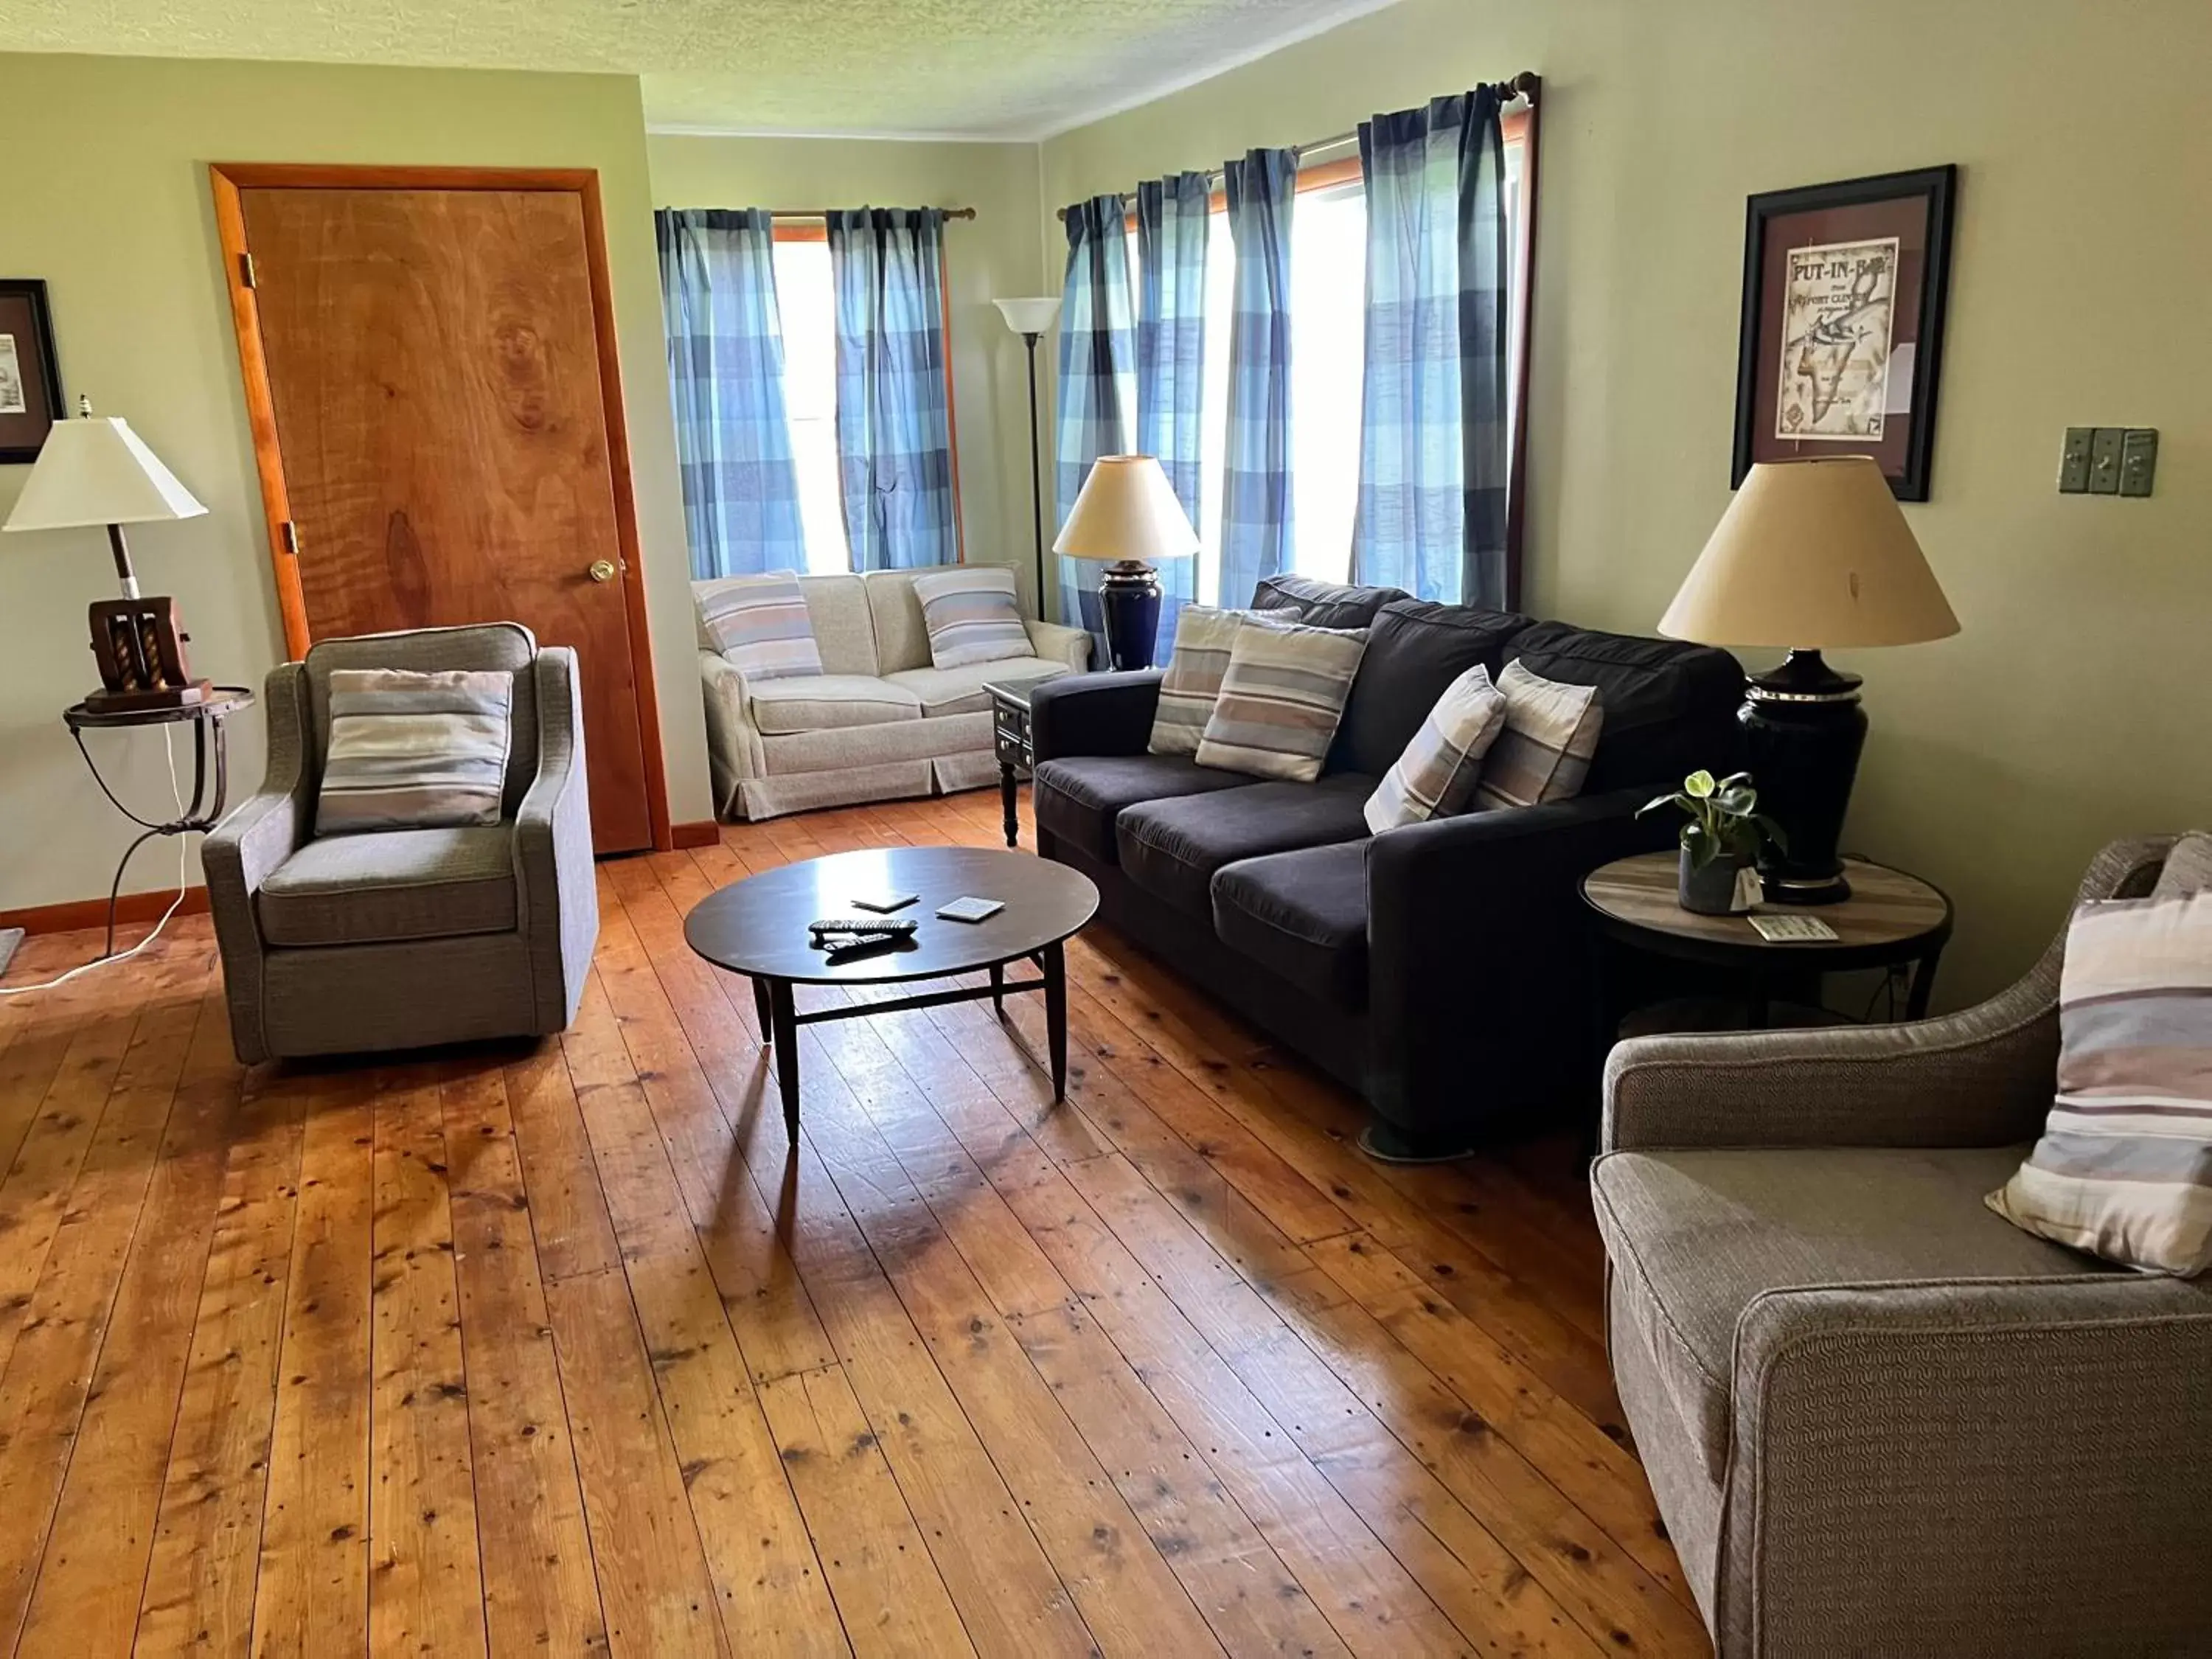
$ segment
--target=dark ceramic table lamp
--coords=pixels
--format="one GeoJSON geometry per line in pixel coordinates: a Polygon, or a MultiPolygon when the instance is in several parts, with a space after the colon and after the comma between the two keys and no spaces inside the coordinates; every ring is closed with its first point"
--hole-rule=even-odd
{"type": "Polygon", "coordinates": [[[1118,671],[1151,667],[1163,596],[1153,560],[1195,556],[1200,542],[1158,460],[1152,456],[1107,456],[1096,461],[1053,548],[1063,556],[1107,562],[1099,583],[1100,606],[1111,666],[1118,671]]]}

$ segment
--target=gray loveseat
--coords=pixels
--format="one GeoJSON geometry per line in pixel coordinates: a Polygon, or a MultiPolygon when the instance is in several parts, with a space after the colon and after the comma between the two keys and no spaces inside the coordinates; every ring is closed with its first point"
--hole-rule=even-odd
{"type": "Polygon", "coordinates": [[[412,1048],[481,1038],[550,1034],[564,1029],[576,1009],[596,939],[598,921],[576,656],[569,647],[540,647],[526,628],[501,623],[325,641],[269,674],[264,694],[269,750],[263,788],[206,841],[202,857],[225,975],[234,1048],[240,1060],[412,1048]],[[333,669],[511,670],[514,681],[503,822],[489,827],[397,830],[312,838],[333,669]]]}
{"type": "MultiPolygon", "coordinates": [[[[1608,1255],[1607,1334],[1619,1391],[1670,1534],[1722,1655],[1833,1654],[1978,1656],[2202,1654],[2212,1642],[2212,1284],[2139,1275],[2026,1234],[1984,1207],[2039,1133],[2055,1089],[2063,938],[2020,984],[1972,1011],[1908,1025],[1632,1040],[1608,1059],[1603,1151],[1591,1171],[1595,1206],[1608,1255]]],[[[2118,844],[2100,855],[2081,886],[2084,898],[2147,894],[2172,843],[2171,838],[2118,844]]]]}

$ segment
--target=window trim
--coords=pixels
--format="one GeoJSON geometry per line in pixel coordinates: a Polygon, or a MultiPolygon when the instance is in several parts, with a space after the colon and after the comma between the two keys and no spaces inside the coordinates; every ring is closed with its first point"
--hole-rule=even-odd
{"type": "MultiPolygon", "coordinates": [[[[965,565],[964,502],[961,482],[949,282],[945,280],[945,257],[940,252],[940,282],[941,333],[944,343],[944,374],[946,401],[950,482],[954,510],[956,562],[965,565]]],[[[827,243],[827,222],[821,219],[777,219],[771,225],[772,240],[778,242],[827,243]]]]}

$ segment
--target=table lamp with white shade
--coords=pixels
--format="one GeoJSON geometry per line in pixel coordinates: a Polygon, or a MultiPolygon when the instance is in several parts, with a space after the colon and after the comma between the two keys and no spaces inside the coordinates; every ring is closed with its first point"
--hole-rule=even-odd
{"type": "Polygon", "coordinates": [[[1045,604],[1045,579],[1036,378],[1036,349],[1041,337],[1053,328],[1061,303],[1057,296],[1000,298],[994,301],[1012,329],[1024,338],[1027,350],[1029,408],[1036,587],[1034,598],[1042,620],[1045,604]]]}
{"type": "Polygon", "coordinates": [[[1747,740],[1747,760],[1764,810],[1781,825],[1787,842],[1762,854],[1759,872],[1771,901],[1800,905],[1838,902],[1850,895],[1837,850],[1869,722],[1860,704],[1861,678],[1830,668],[1822,650],[1899,645],[1949,637],[1960,627],[1876,462],[1864,456],[1758,464],[1753,466],[1659,625],[1662,635],[1717,646],[1783,647],[1789,654],[1779,666],[1753,678],[1739,716],[1747,740]]]}
{"type": "Polygon", "coordinates": [[[204,699],[210,682],[191,677],[173,599],[141,596],[123,526],[202,516],[208,511],[120,417],[93,416],[88,399],[80,399],[79,416],[54,422],[3,529],[10,532],[105,526],[123,598],[95,601],[88,607],[93,647],[103,687],[85,698],[86,706],[98,712],[183,706],[204,699]]]}
{"type": "Polygon", "coordinates": [[[1156,458],[1148,455],[1103,456],[1096,461],[1053,548],[1064,556],[1106,562],[1099,588],[1101,611],[1111,665],[1119,671],[1151,667],[1163,593],[1152,560],[1196,556],[1200,540],[1156,458]]]}

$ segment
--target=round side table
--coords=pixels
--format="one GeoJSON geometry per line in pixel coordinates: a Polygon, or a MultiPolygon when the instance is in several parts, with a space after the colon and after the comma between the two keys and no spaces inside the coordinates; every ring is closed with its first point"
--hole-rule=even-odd
{"type": "Polygon", "coordinates": [[[143,828],[119,860],[109,896],[105,955],[113,954],[116,912],[121,882],[132,856],[149,839],[210,831],[222,822],[228,787],[225,719],[251,706],[254,696],[248,688],[222,686],[195,703],[137,709],[94,710],[80,702],[65,710],[63,716],[96,783],[115,808],[143,828]],[[109,786],[84,742],[85,731],[166,726],[190,722],[193,730],[193,783],[190,803],[178,818],[161,822],[144,817],[124,804],[109,786]]]}
{"type": "Polygon", "coordinates": [[[1900,871],[1856,858],[1844,860],[1852,896],[1839,902],[1813,907],[1761,903],[1751,914],[1806,915],[1826,922],[1838,936],[1830,940],[1768,941],[1754,929],[1747,914],[1711,917],[1686,911],[1676,902],[1678,854],[1672,850],[1615,860],[1583,878],[1581,892],[1603,938],[1636,951],[1743,975],[1753,988],[1752,1024],[1759,1028],[1771,1024],[1773,981],[1845,970],[1913,965],[1905,1018],[1924,1018],[1940,955],[1953,930],[1952,904],[1933,884],[1900,871]]]}

